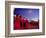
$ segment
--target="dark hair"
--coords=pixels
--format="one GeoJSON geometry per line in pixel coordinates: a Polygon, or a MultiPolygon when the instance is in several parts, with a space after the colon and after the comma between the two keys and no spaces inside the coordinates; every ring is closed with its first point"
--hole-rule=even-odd
{"type": "Polygon", "coordinates": [[[16,14],[17,17],[19,14],[16,14]]]}

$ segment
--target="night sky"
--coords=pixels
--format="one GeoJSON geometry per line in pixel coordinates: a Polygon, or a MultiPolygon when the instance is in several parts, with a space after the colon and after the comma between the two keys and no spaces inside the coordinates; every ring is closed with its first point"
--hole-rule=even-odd
{"type": "Polygon", "coordinates": [[[27,8],[14,8],[14,15],[18,14],[23,16],[24,17],[29,19],[30,20],[38,20],[39,16],[39,9],[33,9],[29,8],[31,9],[27,8]]]}

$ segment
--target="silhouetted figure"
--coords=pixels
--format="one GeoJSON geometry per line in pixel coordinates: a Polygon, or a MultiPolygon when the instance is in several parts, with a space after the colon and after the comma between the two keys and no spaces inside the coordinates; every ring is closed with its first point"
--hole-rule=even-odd
{"type": "Polygon", "coordinates": [[[22,15],[20,15],[20,26],[22,29],[22,15]]]}
{"type": "Polygon", "coordinates": [[[20,26],[22,29],[22,22],[20,20],[20,26]]]}
{"type": "Polygon", "coordinates": [[[24,22],[23,25],[23,27],[26,27],[26,22],[24,22]]]}
{"type": "Polygon", "coordinates": [[[26,20],[24,16],[23,28],[26,29],[26,20]]]}

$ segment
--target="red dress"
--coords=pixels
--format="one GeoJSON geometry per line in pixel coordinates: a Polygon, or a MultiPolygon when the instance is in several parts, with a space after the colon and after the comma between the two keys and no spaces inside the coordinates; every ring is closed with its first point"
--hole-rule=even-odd
{"type": "Polygon", "coordinates": [[[17,17],[14,17],[14,29],[20,29],[20,22],[19,17],[15,16],[17,17]]]}
{"type": "Polygon", "coordinates": [[[25,21],[23,17],[22,20],[22,29],[24,29],[24,25],[23,27],[24,24],[23,24],[25,21]]]}
{"type": "Polygon", "coordinates": [[[27,18],[26,21],[26,28],[28,28],[29,24],[27,18]]]}

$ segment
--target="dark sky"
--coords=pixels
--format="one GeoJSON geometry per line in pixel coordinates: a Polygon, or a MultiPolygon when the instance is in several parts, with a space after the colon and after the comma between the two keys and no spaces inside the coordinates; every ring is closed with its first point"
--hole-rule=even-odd
{"type": "Polygon", "coordinates": [[[15,8],[14,11],[14,15],[19,14],[26,18],[30,19],[28,20],[35,19],[37,20],[39,17],[39,9],[33,9],[29,8],[31,9],[27,8],[15,8]]]}

